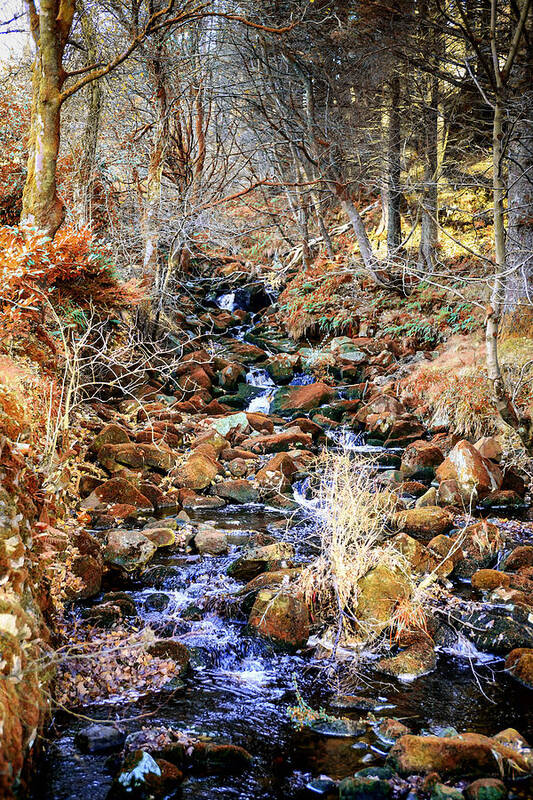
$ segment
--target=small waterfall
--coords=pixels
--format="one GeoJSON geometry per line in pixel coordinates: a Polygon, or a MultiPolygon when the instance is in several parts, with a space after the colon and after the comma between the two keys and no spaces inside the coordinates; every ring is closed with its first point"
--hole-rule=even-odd
{"type": "Polygon", "coordinates": [[[251,400],[246,410],[251,413],[260,413],[269,414],[272,400],[276,384],[268,374],[266,370],[254,367],[252,367],[249,371],[246,377],[246,384],[266,390],[251,400]]]}
{"type": "Polygon", "coordinates": [[[223,294],[216,299],[216,303],[221,310],[225,310],[230,312],[234,311],[236,306],[235,299],[235,292],[232,292],[223,294]]]}

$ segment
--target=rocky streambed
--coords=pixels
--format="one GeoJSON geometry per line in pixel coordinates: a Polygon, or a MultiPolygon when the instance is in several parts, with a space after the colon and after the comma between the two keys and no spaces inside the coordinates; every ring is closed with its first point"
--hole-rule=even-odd
{"type": "MultiPolygon", "coordinates": [[[[526,740],[532,734],[533,642],[533,536],[524,481],[513,469],[503,469],[498,437],[468,443],[442,428],[426,429],[417,413],[399,400],[395,380],[432,353],[403,351],[393,343],[364,335],[338,337],[315,347],[300,346],[286,337],[262,283],[246,284],[220,270],[216,283],[199,275],[180,300],[180,322],[191,338],[174,373],[137,388],[132,395],[88,406],[77,502],[78,523],[67,565],[73,576],[58,659],[58,710],[48,733],[34,796],[51,800],[118,797],[249,798],[413,798],[487,800],[532,796],[533,757],[526,740]],[[315,455],[326,448],[358,455],[371,454],[377,470],[376,492],[394,488],[400,498],[389,520],[389,537],[419,577],[432,574],[438,587],[425,628],[390,639],[385,631],[379,648],[361,652],[356,673],[332,662],[322,640],[321,622],[294,588],[302,567],[316,557],[315,455]]],[[[360,587],[360,613],[387,623],[402,595],[396,578],[380,565],[369,571],[360,587]]],[[[63,538],[48,531],[40,543],[43,554],[64,550],[63,538]]]]}

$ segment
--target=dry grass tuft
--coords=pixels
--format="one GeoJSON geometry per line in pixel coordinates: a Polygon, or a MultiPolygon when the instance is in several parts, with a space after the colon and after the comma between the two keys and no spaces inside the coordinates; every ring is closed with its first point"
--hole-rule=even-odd
{"type": "Polygon", "coordinates": [[[325,639],[334,639],[334,650],[341,644],[367,644],[377,639],[387,625],[382,620],[366,618],[362,620],[359,613],[360,580],[378,566],[389,571],[395,581],[405,589],[397,611],[396,628],[424,628],[425,622],[422,605],[422,592],[406,558],[387,541],[386,520],[396,508],[398,497],[389,491],[377,492],[375,486],[375,470],[367,458],[346,453],[325,453],[320,459],[319,468],[321,476],[315,499],[318,531],[320,538],[320,555],[304,569],[299,581],[299,587],[306,601],[320,621],[330,627],[325,639]]]}

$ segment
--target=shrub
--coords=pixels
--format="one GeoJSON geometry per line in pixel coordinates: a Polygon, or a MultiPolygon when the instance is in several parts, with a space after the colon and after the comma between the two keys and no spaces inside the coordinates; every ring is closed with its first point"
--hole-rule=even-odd
{"type": "Polygon", "coordinates": [[[32,322],[44,321],[48,301],[57,305],[70,300],[83,307],[92,303],[105,306],[118,306],[135,302],[140,298],[137,288],[132,282],[120,285],[113,273],[110,248],[94,236],[88,228],[77,229],[69,226],[62,227],[53,240],[40,234],[23,235],[21,229],[5,226],[0,228],[0,280],[2,287],[0,302],[1,337],[5,339],[10,335],[29,329],[32,322]]]}
{"type": "Polygon", "coordinates": [[[383,630],[382,624],[363,623],[358,618],[359,584],[361,579],[377,566],[385,567],[398,576],[407,588],[397,620],[390,621],[405,629],[408,625],[410,602],[412,598],[414,627],[423,626],[423,615],[420,610],[421,591],[412,576],[409,562],[399,551],[386,541],[386,521],[397,505],[397,497],[391,492],[376,492],[375,471],[367,459],[346,453],[326,453],[321,457],[320,470],[321,477],[313,502],[316,512],[320,551],[318,557],[302,571],[299,586],[309,606],[313,608],[320,621],[329,627],[329,634],[334,644],[357,641],[366,643],[375,640],[383,630]]]}

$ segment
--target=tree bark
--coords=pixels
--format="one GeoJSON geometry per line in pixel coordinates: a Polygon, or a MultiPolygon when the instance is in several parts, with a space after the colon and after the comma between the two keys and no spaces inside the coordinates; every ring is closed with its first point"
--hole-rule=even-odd
{"type": "Polygon", "coordinates": [[[63,203],[57,194],[56,175],[60,141],[60,120],[62,100],[62,90],[65,79],[65,73],[62,65],[64,51],[74,14],[74,0],[41,0],[38,14],[33,3],[30,3],[30,23],[37,50],[32,70],[32,101],[27,180],[24,186],[21,225],[41,232],[53,237],[64,219],[63,203]]]}
{"type": "Polygon", "coordinates": [[[387,249],[389,258],[395,257],[401,241],[401,222],[400,209],[401,193],[400,188],[401,166],[401,127],[399,103],[400,99],[400,77],[394,76],[390,83],[390,90],[387,138],[387,187],[386,196],[387,210],[386,214],[387,236],[387,249]]]}
{"type": "Polygon", "coordinates": [[[513,310],[522,303],[533,306],[533,10],[530,10],[526,25],[527,35],[522,40],[522,46],[518,49],[516,61],[510,77],[511,89],[514,101],[510,103],[510,112],[512,124],[509,140],[508,175],[508,223],[506,249],[508,274],[505,290],[505,311],[513,310]]]}

